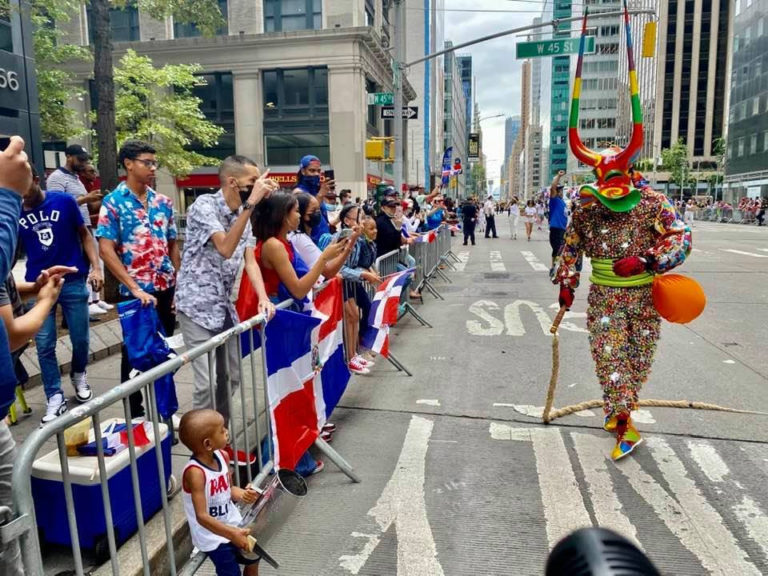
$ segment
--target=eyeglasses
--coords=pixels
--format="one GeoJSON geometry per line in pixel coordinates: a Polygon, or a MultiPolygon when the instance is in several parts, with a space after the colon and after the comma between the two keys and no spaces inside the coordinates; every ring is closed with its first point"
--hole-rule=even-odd
{"type": "Polygon", "coordinates": [[[154,160],[144,159],[135,159],[136,162],[140,162],[142,164],[147,168],[155,168],[155,169],[159,168],[159,164],[158,161],[154,160]]]}

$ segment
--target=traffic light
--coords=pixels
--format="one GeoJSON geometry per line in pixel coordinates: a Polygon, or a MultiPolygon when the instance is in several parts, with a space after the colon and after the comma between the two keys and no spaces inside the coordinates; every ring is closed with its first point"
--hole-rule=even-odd
{"type": "Polygon", "coordinates": [[[657,25],[656,21],[650,21],[645,24],[643,36],[642,49],[642,58],[651,58],[655,56],[656,50],[656,37],[657,25]]]}
{"type": "Polygon", "coordinates": [[[379,161],[392,162],[394,158],[394,142],[392,138],[376,139],[366,140],[365,151],[366,159],[379,161]]]}

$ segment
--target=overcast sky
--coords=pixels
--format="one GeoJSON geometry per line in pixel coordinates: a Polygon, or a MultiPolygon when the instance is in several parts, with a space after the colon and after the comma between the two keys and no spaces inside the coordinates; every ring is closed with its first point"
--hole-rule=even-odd
{"type": "MultiPolygon", "coordinates": [[[[515,60],[515,44],[518,39],[515,34],[479,44],[457,52],[461,54],[470,54],[473,59],[473,70],[476,80],[476,101],[480,107],[481,118],[502,114],[510,116],[520,115],[521,61],[515,60]]],[[[534,17],[540,15],[544,0],[445,0],[445,39],[458,44],[497,32],[531,24],[534,17]],[[508,10],[511,12],[466,12],[457,10],[508,10]]],[[[494,180],[493,188],[498,187],[500,170],[504,154],[504,117],[486,119],[481,122],[483,133],[483,151],[487,157],[487,177],[494,180]]]]}

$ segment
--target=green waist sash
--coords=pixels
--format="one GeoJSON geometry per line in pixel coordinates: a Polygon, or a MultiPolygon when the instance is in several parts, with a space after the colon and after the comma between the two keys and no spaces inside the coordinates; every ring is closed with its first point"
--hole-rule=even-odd
{"type": "Polygon", "coordinates": [[[600,259],[594,258],[591,260],[592,270],[590,281],[594,284],[604,286],[624,288],[644,286],[652,283],[654,278],[654,274],[650,272],[644,272],[640,274],[628,277],[620,277],[613,272],[614,259],[600,259]]]}

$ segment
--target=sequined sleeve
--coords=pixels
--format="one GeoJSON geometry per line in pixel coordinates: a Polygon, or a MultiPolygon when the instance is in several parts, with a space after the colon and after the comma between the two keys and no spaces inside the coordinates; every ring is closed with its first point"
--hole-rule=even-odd
{"type": "Polygon", "coordinates": [[[574,289],[578,287],[580,280],[580,273],[582,266],[583,249],[580,236],[573,222],[568,227],[566,231],[564,243],[558,257],[558,268],[553,281],[554,284],[560,284],[574,289]]]}
{"type": "Polygon", "coordinates": [[[669,200],[663,195],[659,194],[660,200],[660,207],[653,224],[655,233],[659,236],[654,247],[647,251],[652,270],[657,273],[663,273],[671,270],[683,263],[691,251],[692,245],[691,229],[679,217],[669,200]]]}

